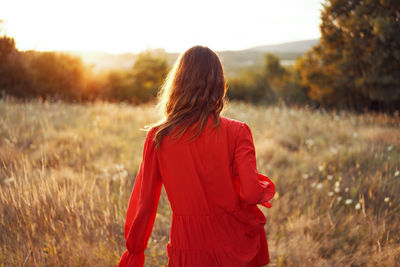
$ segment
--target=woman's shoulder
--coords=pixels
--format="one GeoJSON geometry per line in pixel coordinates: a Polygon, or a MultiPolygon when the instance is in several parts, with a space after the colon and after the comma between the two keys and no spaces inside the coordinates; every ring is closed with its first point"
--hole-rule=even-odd
{"type": "Polygon", "coordinates": [[[146,126],[140,130],[142,130],[142,131],[146,132],[146,142],[149,142],[154,143],[154,138],[159,126],[146,126]]]}
{"type": "Polygon", "coordinates": [[[221,117],[221,121],[225,126],[227,130],[230,134],[234,136],[234,139],[241,138],[247,138],[251,137],[252,139],[252,132],[248,124],[242,121],[226,117],[221,117]]]}
{"type": "Polygon", "coordinates": [[[221,122],[227,126],[227,127],[231,127],[236,128],[245,127],[247,125],[246,123],[239,120],[223,116],[220,116],[221,122]]]}

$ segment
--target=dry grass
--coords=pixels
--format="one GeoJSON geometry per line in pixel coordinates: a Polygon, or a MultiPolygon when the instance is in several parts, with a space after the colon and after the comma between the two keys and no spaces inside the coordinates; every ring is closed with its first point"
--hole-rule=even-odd
{"type": "MultiPolygon", "coordinates": [[[[85,105],[57,103],[50,104],[33,101],[24,104],[11,101],[0,101],[0,266],[115,266],[124,249],[123,228],[126,207],[136,173],[140,164],[145,132],[138,129],[158,119],[152,106],[132,106],[101,103],[85,105]]],[[[400,263],[400,118],[377,114],[356,115],[343,112],[326,112],[303,109],[296,110],[282,106],[266,108],[236,103],[231,103],[225,115],[248,123],[252,129],[257,151],[258,169],[276,182],[278,192],[272,209],[264,209],[268,220],[267,229],[272,261],[270,266],[394,266],[400,263]]],[[[146,266],[165,266],[167,262],[166,247],[169,238],[170,210],[166,196],[163,191],[153,232],[146,254],[146,266]]]]}

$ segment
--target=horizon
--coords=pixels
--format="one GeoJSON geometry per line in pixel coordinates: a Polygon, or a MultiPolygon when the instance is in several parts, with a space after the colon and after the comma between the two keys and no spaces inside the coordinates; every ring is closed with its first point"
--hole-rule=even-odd
{"type": "Polygon", "coordinates": [[[136,53],[146,50],[162,49],[168,53],[180,53],[195,45],[203,45],[217,51],[240,51],[259,46],[274,45],[320,38],[319,26],[320,22],[320,12],[322,0],[305,0],[301,1],[289,0],[278,2],[268,2],[260,0],[253,0],[246,3],[225,0],[214,3],[210,0],[202,3],[176,0],[167,2],[154,0],[145,2],[118,0],[111,5],[106,1],[86,1],[81,3],[77,0],[55,2],[48,0],[34,1],[24,0],[0,4],[0,20],[3,20],[3,33],[15,39],[17,48],[21,50],[54,51],[64,52],[69,51],[90,53],[97,52],[112,54],[136,53]]]}
{"type": "MultiPolygon", "coordinates": [[[[20,51],[30,51],[32,50],[42,52],[53,52],[64,53],[62,52],[69,53],[80,53],[84,54],[85,53],[89,54],[92,53],[96,54],[97,53],[113,55],[134,54],[138,54],[145,51],[155,51],[159,50],[163,51],[168,54],[179,54],[183,52],[166,51],[164,48],[159,48],[155,47],[157,48],[151,48],[142,50],[135,52],[129,52],[131,51],[123,52],[116,52],[116,53],[100,50],[43,50],[25,49],[27,50],[20,49],[20,51]]],[[[255,48],[257,47],[272,46],[276,46],[294,43],[310,41],[319,40],[319,38],[315,38],[313,39],[296,40],[294,41],[284,42],[268,44],[261,44],[241,49],[237,49],[215,50],[217,52],[238,52],[246,50],[250,50],[255,48]]]]}

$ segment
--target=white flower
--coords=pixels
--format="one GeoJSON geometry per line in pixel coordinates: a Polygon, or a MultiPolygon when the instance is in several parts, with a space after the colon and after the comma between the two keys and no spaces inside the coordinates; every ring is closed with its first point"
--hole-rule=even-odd
{"type": "Polygon", "coordinates": [[[324,170],[324,166],[322,165],[319,166],[319,171],[323,171],[324,170]]]}
{"type": "Polygon", "coordinates": [[[339,193],[340,191],[340,189],[341,188],[337,187],[334,189],[335,193],[339,193]]]}
{"type": "Polygon", "coordinates": [[[352,203],[352,199],[346,199],[345,202],[346,205],[350,205],[352,203]]]}
{"type": "Polygon", "coordinates": [[[359,203],[358,202],[355,206],[355,209],[358,210],[361,208],[361,204],[359,203]]]}
{"type": "Polygon", "coordinates": [[[396,177],[400,175],[400,171],[396,171],[394,175],[396,177]]]}
{"type": "Polygon", "coordinates": [[[10,177],[3,180],[5,181],[3,182],[7,183],[11,183],[15,181],[14,177],[10,177]]]}
{"type": "Polygon", "coordinates": [[[309,174],[305,173],[304,175],[303,173],[303,179],[308,179],[309,178],[309,174]]]}
{"type": "Polygon", "coordinates": [[[323,184],[322,183],[318,183],[316,186],[316,189],[319,190],[323,188],[323,184]]]}
{"type": "Polygon", "coordinates": [[[338,197],[337,198],[337,202],[340,202],[342,199],[342,197],[340,196],[338,197]]]}
{"type": "Polygon", "coordinates": [[[117,171],[121,171],[125,169],[124,166],[125,165],[119,164],[115,164],[114,167],[117,171]]]}
{"type": "Polygon", "coordinates": [[[328,196],[331,197],[334,195],[334,192],[328,192],[328,196]]]}
{"type": "Polygon", "coordinates": [[[128,176],[128,172],[126,170],[122,170],[120,173],[120,175],[123,179],[124,178],[128,176]]]}
{"type": "Polygon", "coordinates": [[[333,175],[327,175],[327,179],[330,180],[334,179],[333,178],[333,175]]]}
{"type": "Polygon", "coordinates": [[[335,183],[335,187],[340,187],[340,182],[338,181],[336,182],[335,183]]]}
{"type": "Polygon", "coordinates": [[[393,149],[393,145],[392,144],[387,147],[387,151],[391,151],[393,149]]]}
{"type": "Polygon", "coordinates": [[[311,187],[313,187],[313,189],[316,185],[316,182],[312,182],[314,183],[311,183],[311,187]]]}
{"type": "Polygon", "coordinates": [[[389,197],[385,197],[384,199],[384,203],[385,201],[386,203],[390,201],[390,198],[389,197]]]}
{"type": "Polygon", "coordinates": [[[306,146],[310,148],[314,145],[314,141],[311,139],[307,139],[305,142],[306,146]]]}
{"type": "Polygon", "coordinates": [[[349,188],[347,186],[345,189],[345,192],[348,192],[349,190],[349,188]]]}

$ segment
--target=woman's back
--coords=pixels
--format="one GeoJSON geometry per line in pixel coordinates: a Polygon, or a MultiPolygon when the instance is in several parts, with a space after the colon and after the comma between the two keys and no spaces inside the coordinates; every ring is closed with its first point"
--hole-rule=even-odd
{"type": "Polygon", "coordinates": [[[193,141],[187,141],[192,136],[188,130],[178,141],[168,138],[164,140],[158,153],[158,161],[161,175],[173,212],[170,240],[168,246],[169,266],[248,266],[253,259],[253,266],[266,265],[269,261],[264,229],[265,219],[262,213],[255,205],[271,198],[273,194],[268,196],[262,194],[262,187],[257,183],[248,187],[249,192],[241,192],[249,197],[242,200],[239,196],[239,179],[251,179],[251,177],[238,177],[240,171],[242,175],[250,174],[259,179],[255,164],[254,148],[250,131],[244,123],[227,118],[221,117],[219,129],[213,127],[211,116],[199,137],[193,141]],[[246,201],[255,202],[247,206],[246,201]]]}
{"type": "Polygon", "coordinates": [[[237,207],[239,200],[238,196],[235,192],[233,181],[233,165],[234,161],[235,135],[240,126],[238,122],[222,117],[219,130],[213,127],[211,119],[208,121],[203,131],[199,137],[193,141],[188,141],[190,134],[188,131],[177,141],[167,138],[163,142],[160,150],[158,154],[159,164],[163,182],[169,198],[173,212],[178,215],[204,215],[217,214],[229,210],[233,210],[237,207]]]}

